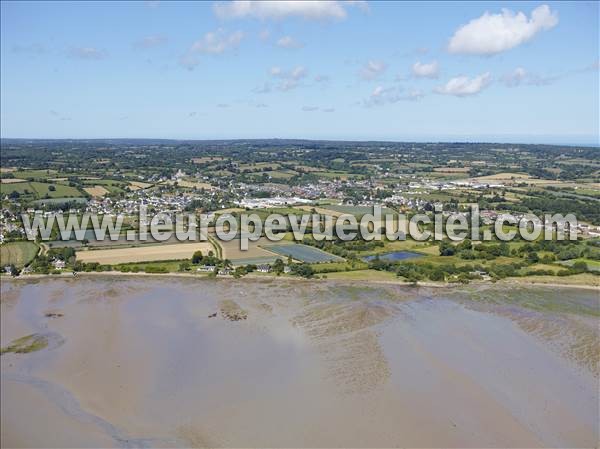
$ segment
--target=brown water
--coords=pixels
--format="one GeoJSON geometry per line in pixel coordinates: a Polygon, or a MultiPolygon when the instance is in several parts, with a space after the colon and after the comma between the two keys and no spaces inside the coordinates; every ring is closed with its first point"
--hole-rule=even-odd
{"type": "Polygon", "coordinates": [[[2,282],[1,323],[2,348],[18,337],[36,333],[48,337],[49,347],[33,353],[2,355],[1,437],[3,447],[384,447],[401,446],[424,447],[592,447],[598,445],[598,353],[600,349],[598,291],[512,288],[419,289],[395,286],[351,286],[333,282],[308,283],[277,280],[209,280],[105,277],[89,279],[2,282]]]}

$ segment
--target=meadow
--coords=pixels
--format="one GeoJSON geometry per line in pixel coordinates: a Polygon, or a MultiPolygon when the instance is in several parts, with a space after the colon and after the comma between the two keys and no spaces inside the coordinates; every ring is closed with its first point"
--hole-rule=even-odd
{"type": "Polygon", "coordinates": [[[12,264],[18,267],[22,267],[29,264],[35,257],[39,251],[39,247],[36,243],[27,241],[20,241],[18,242],[11,242],[5,243],[0,246],[0,263],[2,267],[12,264]]]}

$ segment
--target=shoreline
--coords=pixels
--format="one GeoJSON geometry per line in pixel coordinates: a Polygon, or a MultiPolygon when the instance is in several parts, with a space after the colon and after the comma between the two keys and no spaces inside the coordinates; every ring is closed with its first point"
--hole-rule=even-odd
{"type": "MultiPolygon", "coordinates": [[[[248,279],[257,280],[282,280],[300,282],[322,282],[354,284],[394,285],[406,287],[447,288],[455,288],[465,285],[480,286],[503,285],[512,286],[519,285],[524,286],[562,288],[569,288],[600,291],[600,285],[577,284],[530,281],[525,278],[507,278],[496,282],[484,281],[473,281],[468,284],[430,282],[432,281],[412,283],[404,281],[359,279],[309,279],[293,276],[258,275],[251,273],[237,279],[230,276],[218,276],[211,279],[215,280],[223,279],[236,280],[248,279]]],[[[145,277],[168,278],[189,278],[206,280],[210,279],[207,274],[185,273],[146,273],[142,272],[132,273],[126,273],[118,271],[106,271],[102,272],[78,272],[76,277],[72,273],[50,274],[29,274],[16,277],[1,275],[0,281],[19,281],[49,279],[74,279],[82,277],[100,277],[104,276],[115,277],[145,277]]]]}

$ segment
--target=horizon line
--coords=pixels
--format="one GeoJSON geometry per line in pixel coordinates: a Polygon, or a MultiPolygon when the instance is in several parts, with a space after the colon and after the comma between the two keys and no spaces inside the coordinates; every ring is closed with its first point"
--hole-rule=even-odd
{"type": "MultiPolygon", "coordinates": [[[[424,138],[415,138],[403,140],[399,139],[383,138],[378,139],[370,138],[311,138],[289,137],[255,137],[205,138],[190,138],[180,137],[176,138],[160,137],[6,137],[0,136],[0,141],[20,140],[39,141],[111,141],[115,140],[130,141],[138,140],[182,142],[187,141],[201,142],[220,141],[258,141],[262,140],[283,141],[336,142],[358,142],[365,143],[370,142],[393,143],[465,143],[498,144],[543,145],[556,145],[600,147],[600,137],[587,135],[546,135],[547,138],[565,139],[565,141],[528,141],[519,141],[519,137],[525,137],[525,135],[506,135],[505,141],[501,136],[496,136],[497,140],[492,139],[486,135],[474,136],[470,139],[457,135],[455,139],[451,136],[428,139],[424,138]],[[567,137],[578,138],[591,138],[580,142],[566,141],[567,137]]],[[[529,135],[533,138],[542,137],[541,135],[529,135]]]]}

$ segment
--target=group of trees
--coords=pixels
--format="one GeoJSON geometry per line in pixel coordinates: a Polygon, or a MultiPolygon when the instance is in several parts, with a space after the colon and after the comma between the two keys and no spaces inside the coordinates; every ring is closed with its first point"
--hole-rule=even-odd
{"type": "Polygon", "coordinates": [[[384,242],[380,240],[367,241],[360,238],[348,241],[341,240],[336,235],[333,240],[316,240],[312,237],[307,235],[303,237],[302,243],[311,246],[318,248],[322,250],[344,258],[351,258],[354,252],[372,251],[384,247],[384,242]]]}
{"type": "Polygon", "coordinates": [[[33,272],[43,274],[48,274],[53,271],[52,261],[56,260],[60,260],[64,261],[66,265],[75,268],[79,262],[76,262],[76,254],[74,248],[70,247],[65,247],[63,248],[51,248],[44,254],[39,253],[29,266],[29,267],[33,272]]]}

